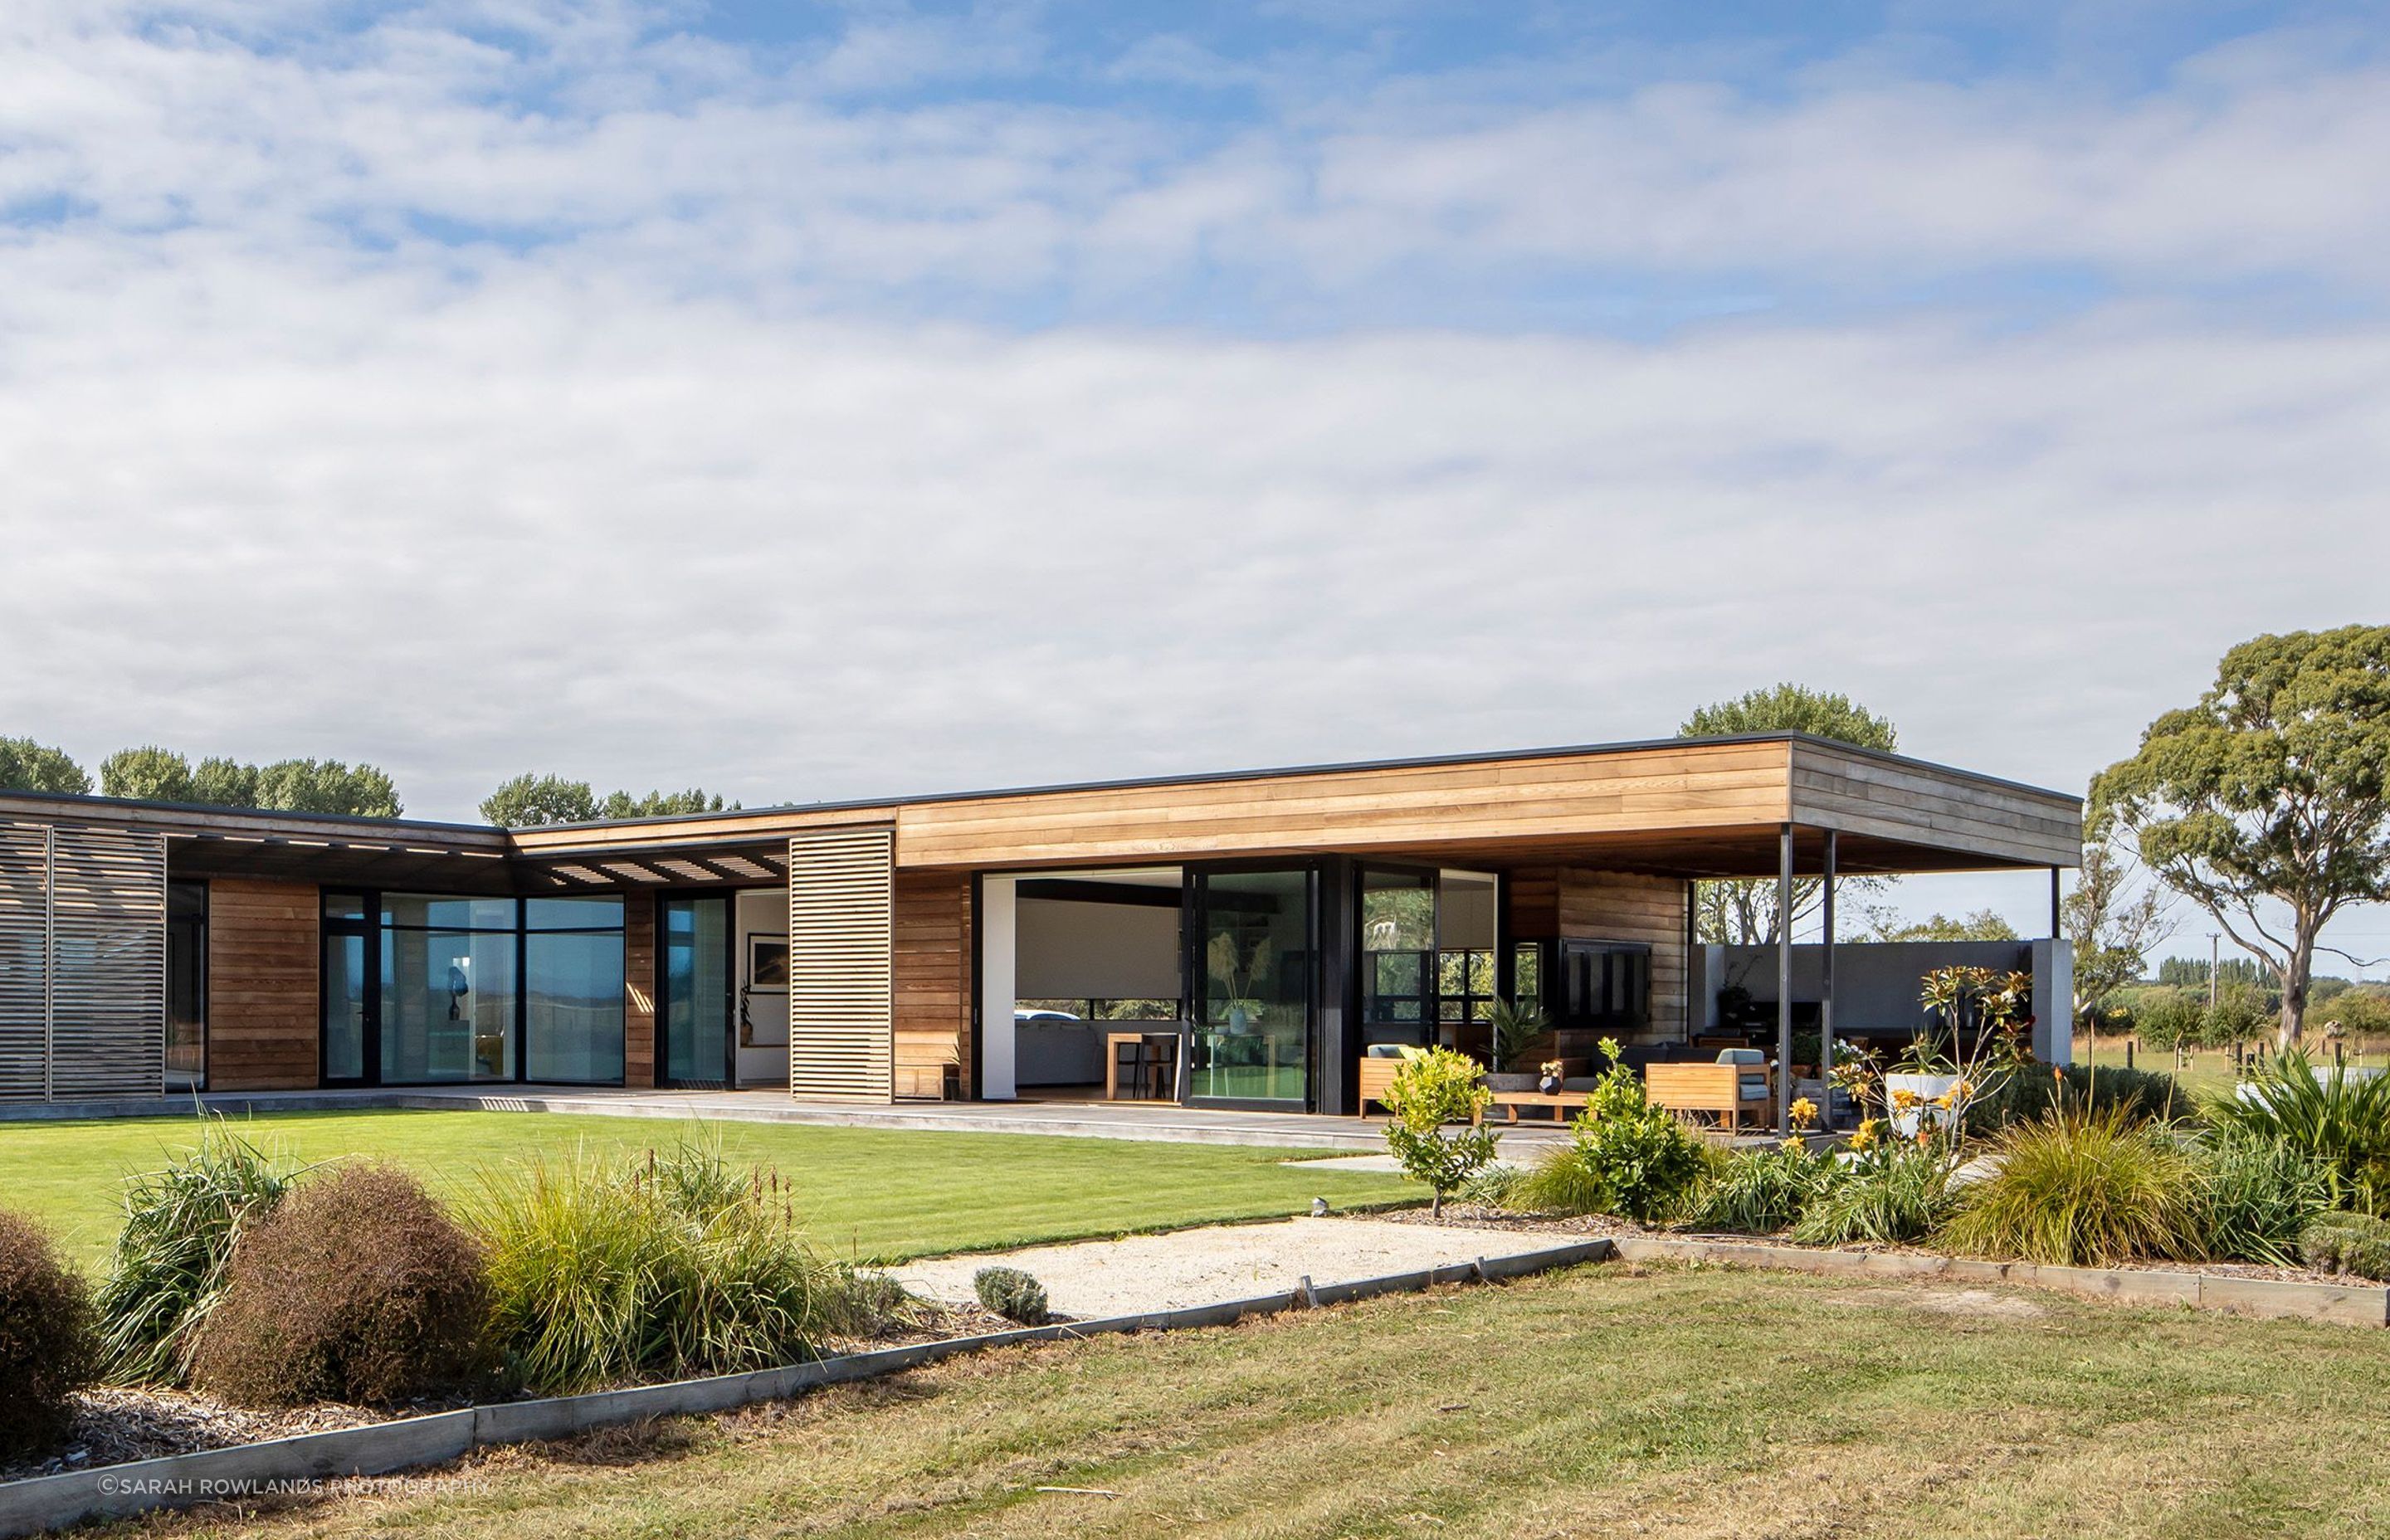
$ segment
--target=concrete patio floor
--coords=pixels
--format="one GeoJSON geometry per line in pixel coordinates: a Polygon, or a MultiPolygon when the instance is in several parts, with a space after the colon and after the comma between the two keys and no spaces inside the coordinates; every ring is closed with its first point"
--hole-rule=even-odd
{"type": "MultiPolygon", "coordinates": [[[[207,1110],[232,1114],[384,1109],[532,1111],[640,1118],[768,1123],[970,1133],[1016,1134],[1383,1153],[1383,1119],[1304,1113],[1237,1111],[1134,1102],[925,1102],[881,1105],[803,1102],[776,1090],[696,1091],[513,1085],[203,1094],[196,1101],[207,1110]]],[[[195,1098],[185,1097],[0,1106],[0,1122],[191,1115],[195,1098]]],[[[1566,1138],[1566,1124],[1543,1123],[1503,1128],[1505,1147],[1523,1152],[1566,1138]]]]}

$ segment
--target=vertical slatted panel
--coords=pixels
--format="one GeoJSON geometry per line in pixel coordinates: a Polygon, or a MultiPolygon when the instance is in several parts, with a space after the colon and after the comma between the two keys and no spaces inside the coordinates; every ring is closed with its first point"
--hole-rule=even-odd
{"type": "Polygon", "coordinates": [[[164,1095],[166,860],[164,837],[143,831],[59,827],[54,829],[51,870],[50,1094],[53,1100],[164,1095]]]}
{"type": "Polygon", "coordinates": [[[46,1095],[46,944],[47,830],[45,826],[0,821],[0,1101],[38,1101],[46,1095]]]}
{"type": "Polygon", "coordinates": [[[791,1093],[804,1098],[885,1102],[893,1099],[893,828],[883,827],[797,833],[790,841],[790,1055],[791,1093]]]}

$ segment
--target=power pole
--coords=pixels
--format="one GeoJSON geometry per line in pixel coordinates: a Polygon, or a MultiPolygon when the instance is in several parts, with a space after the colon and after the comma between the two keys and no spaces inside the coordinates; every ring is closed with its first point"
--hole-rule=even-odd
{"type": "Polygon", "coordinates": [[[2220,933],[2211,931],[2211,964],[2208,1008],[2212,1012],[2216,1009],[2218,1000],[2218,963],[2220,933]]]}

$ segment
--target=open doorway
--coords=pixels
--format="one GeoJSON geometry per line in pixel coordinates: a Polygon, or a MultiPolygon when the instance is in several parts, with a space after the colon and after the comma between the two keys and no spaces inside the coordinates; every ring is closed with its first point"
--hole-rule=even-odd
{"type": "Polygon", "coordinates": [[[1179,1067],[1183,873],[1176,866],[988,878],[983,882],[984,1031],[980,1070],[983,1096],[990,1099],[1176,1099],[1179,1067]]]}

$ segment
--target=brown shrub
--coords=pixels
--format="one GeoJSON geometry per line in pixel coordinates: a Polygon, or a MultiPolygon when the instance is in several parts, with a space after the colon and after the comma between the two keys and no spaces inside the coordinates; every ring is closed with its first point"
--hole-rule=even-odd
{"type": "Polygon", "coordinates": [[[96,1372],[98,1351],[95,1319],[86,1280],[61,1259],[45,1232],[26,1218],[0,1210],[0,1455],[40,1453],[67,1435],[72,1422],[71,1394],[90,1383],[96,1372]]]}
{"type": "Polygon", "coordinates": [[[486,1373],[489,1294],[483,1252],[410,1174],[388,1166],[358,1165],[303,1184],[236,1244],[225,1293],[202,1329],[194,1362],[194,1382],[229,1400],[245,1405],[287,1405],[324,1399],[384,1405],[470,1387],[486,1373]]]}

